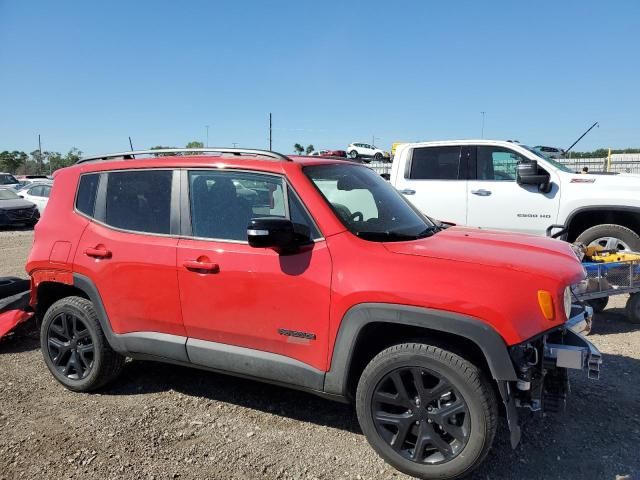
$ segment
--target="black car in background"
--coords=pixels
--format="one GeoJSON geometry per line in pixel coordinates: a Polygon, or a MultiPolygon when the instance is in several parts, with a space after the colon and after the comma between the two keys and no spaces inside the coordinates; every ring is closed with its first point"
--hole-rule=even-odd
{"type": "Polygon", "coordinates": [[[7,188],[0,188],[0,227],[24,225],[29,226],[34,226],[40,218],[38,210],[35,204],[22,198],[12,190],[7,188]]]}

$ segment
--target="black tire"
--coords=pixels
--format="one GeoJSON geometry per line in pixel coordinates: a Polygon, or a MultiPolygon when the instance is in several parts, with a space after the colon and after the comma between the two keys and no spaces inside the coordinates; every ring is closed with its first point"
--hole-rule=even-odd
{"type": "Polygon", "coordinates": [[[494,390],[477,367],[461,357],[444,349],[420,343],[408,343],[389,347],[372,359],[360,377],[356,395],[356,408],[360,426],[371,446],[384,460],[403,473],[424,479],[450,479],[468,474],[482,462],[491,447],[496,431],[498,412],[494,390]],[[402,383],[402,389],[396,387],[398,381],[402,383]],[[388,421],[397,419],[397,424],[388,421]],[[455,414],[454,423],[450,423],[455,414]]]}
{"type": "Polygon", "coordinates": [[[383,157],[384,156],[380,153],[378,152],[374,155],[374,159],[377,161],[382,161],[383,157]]]}
{"type": "MultiPolygon", "coordinates": [[[[577,237],[576,241],[585,244],[587,246],[599,239],[609,238],[618,240],[618,244],[615,248],[621,251],[625,250],[632,251],[640,251],[640,236],[630,229],[621,225],[611,224],[604,224],[592,227],[584,231],[577,237]]],[[[598,244],[608,249],[605,242],[603,241],[598,244]]]]}
{"type": "Polygon", "coordinates": [[[601,297],[603,298],[599,298],[588,300],[587,304],[588,303],[593,309],[595,313],[601,313],[606,307],[608,303],[609,299],[609,297],[601,297]]]}
{"type": "Polygon", "coordinates": [[[41,327],[41,348],[45,363],[56,380],[70,390],[78,392],[86,392],[98,389],[115,379],[123,369],[125,357],[114,351],[107,342],[92,304],[89,300],[80,297],[70,296],[59,300],[49,307],[44,316],[41,327]]]}
{"type": "Polygon", "coordinates": [[[353,150],[349,152],[349,157],[352,159],[357,159],[358,157],[358,152],[355,150],[353,150]]]}
{"type": "Polygon", "coordinates": [[[640,294],[636,293],[630,295],[625,307],[627,318],[630,323],[636,324],[640,324],[640,294]]]}

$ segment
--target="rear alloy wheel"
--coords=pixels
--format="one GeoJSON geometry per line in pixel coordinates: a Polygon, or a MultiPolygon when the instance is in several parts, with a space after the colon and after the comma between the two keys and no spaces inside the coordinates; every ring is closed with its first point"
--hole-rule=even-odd
{"type": "Polygon", "coordinates": [[[497,422],[497,405],[493,390],[476,367],[461,357],[440,348],[422,344],[411,343],[393,346],[378,354],[365,369],[359,381],[356,398],[356,408],[361,427],[370,444],[386,461],[404,473],[425,479],[437,478],[441,479],[454,478],[469,473],[481,463],[492,444],[497,422]]]}
{"type": "Polygon", "coordinates": [[[69,390],[86,392],[100,388],[116,377],[121,371],[124,365],[125,358],[113,350],[107,342],[92,304],[89,300],[78,297],[65,297],[52,305],[44,315],[41,328],[41,347],[45,363],[54,377],[69,390]]]}
{"type": "Polygon", "coordinates": [[[357,159],[358,155],[357,151],[355,150],[353,150],[349,152],[349,157],[352,159],[357,159]]]}
{"type": "Polygon", "coordinates": [[[588,246],[600,246],[606,250],[629,251],[640,251],[640,236],[630,229],[620,225],[610,224],[605,224],[592,227],[586,230],[577,237],[576,241],[584,244],[588,246]]]}
{"type": "Polygon", "coordinates": [[[377,161],[382,161],[383,157],[384,156],[380,153],[378,152],[374,155],[374,159],[377,161]]]}

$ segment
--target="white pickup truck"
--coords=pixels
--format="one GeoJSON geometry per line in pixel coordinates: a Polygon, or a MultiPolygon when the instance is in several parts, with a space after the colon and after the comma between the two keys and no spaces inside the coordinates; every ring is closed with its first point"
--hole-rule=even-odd
{"type": "Polygon", "coordinates": [[[640,176],[627,174],[578,174],[557,162],[522,144],[503,141],[479,140],[466,140],[402,144],[398,146],[393,162],[389,181],[420,210],[429,216],[444,221],[465,225],[544,235],[549,226],[561,224],[567,227],[565,239],[569,241],[579,241],[588,245],[600,245],[608,249],[640,251],[640,176]]]}

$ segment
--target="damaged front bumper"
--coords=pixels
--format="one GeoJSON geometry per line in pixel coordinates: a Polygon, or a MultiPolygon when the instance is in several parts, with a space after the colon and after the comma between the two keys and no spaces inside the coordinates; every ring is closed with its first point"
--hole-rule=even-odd
{"type": "Polygon", "coordinates": [[[510,353],[516,372],[517,382],[503,382],[499,386],[507,412],[507,418],[511,432],[511,442],[514,449],[520,438],[517,408],[525,408],[534,412],[558,412],[564,410],[568,393],[570,392],[568,370],[576,370],[583,371],[589,379],[598,380],[602,358],[598,349],[582,335],[590,331],[593,312],[590,307],[574,306],[571,318],[561,327],[551,330],[510,348],[510,353]]]}

